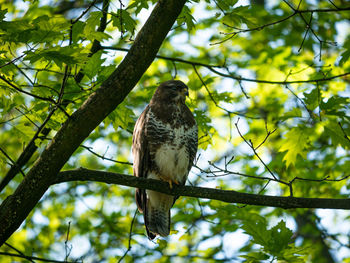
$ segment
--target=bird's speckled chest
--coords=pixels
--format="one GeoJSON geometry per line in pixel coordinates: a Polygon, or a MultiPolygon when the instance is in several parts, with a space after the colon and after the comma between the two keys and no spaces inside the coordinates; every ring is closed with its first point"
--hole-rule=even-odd
{"type": "Polygon", "coordinates": [[[190,162],[189,142],[193,136],[196,136],[196,126],[190,126],[185,122],[183,121],[184,117],[180,109],[172,111],[170,118],[166,121],[159,118],[151,111],[148,117],[149,119],[147,126],[147,136],[152,137],[149,143],[151,158],[153,162],[151,166],[153,170],[157,172],[161,176],[180,182],[184,182],[186,179],[190,162]]]}
{"type": "Polygon", "coordinates": [[[146,135],[149,139],[149,142],[153,145],[163,144],[166,143],[175,146],[186,143],[192,133],[191,128],[194,128],[184,121],[185,117],[183,113],[180,108],[174,108],[177,109],[170,112],[169,111],[168,118],[161,118],[156,112],[150,111],[147,117],[148,117],[147,125],[146,130],[146,135]]]}

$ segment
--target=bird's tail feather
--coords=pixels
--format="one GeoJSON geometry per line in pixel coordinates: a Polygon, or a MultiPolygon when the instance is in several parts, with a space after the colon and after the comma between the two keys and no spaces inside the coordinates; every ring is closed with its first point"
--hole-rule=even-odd
{"type": "Polygon", "coordinates": [[[148,235],[150,239],[153,239],[155,235],[165,236],[169,235],[170,231],[170,208],[162,206],[158,206],[156,207],[148,204],[146,212],[144,215],[145,217],[145,221],[148,235]]]}
{"type": "Polygon", "coordinates": [[[170,210],[165,210],[156,208],[151,206],[152,207],[148,207],[147,212],[147,227],[150,232],[154,234],[162,236],[166,236],[169,235],[170,231],[170,210]]]}

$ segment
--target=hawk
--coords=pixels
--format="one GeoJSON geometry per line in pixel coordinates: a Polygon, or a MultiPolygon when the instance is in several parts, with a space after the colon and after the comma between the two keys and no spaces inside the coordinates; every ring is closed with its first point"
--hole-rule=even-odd
{"type": "MultiPolygon", "coordinates": [[[[170,80],[159,85],[154,94],[149,104],[141,114],[136,122],[133,133],[133,140],[132,149],[134,161],[133,164],[133,172],[134,176],[160,180],[168,182],[171,189],[173,184],[184,185],[196,154],[198,143],[198,130],[196,122],[191,112],[185,103],[186,96],[188,96],[188,88],[182,81],[176,80],[170,80]]],[[[156,235],[165,236],[169,235],[170,229],[170,210],[177,198],[173,196],[149,190],[140,189],[136,189],[136,201],[139,211],[143,213],[146,230],[150,240],[154,239],[156,235]]]]}

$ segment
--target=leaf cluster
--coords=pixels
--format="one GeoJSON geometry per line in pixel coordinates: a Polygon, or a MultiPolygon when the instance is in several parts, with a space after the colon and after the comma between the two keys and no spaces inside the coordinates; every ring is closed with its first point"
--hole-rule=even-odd
{"type": "MultiPolygon", "coordinates": [[[[188,1],[152,64],[123,102],[99,124],[65,164],[64,169],[83,167],[128,174],[132,174],[130,149],[135,121],[147,104],[159,83],[174,78],[183,80],[191,88],[187,104],[192,111],[199,127],[199,151],[188,181],[192,185],[241,191],[249,193],[304,197],[347,198],[349,193],[350,110],[349,79],[350,65],[348,12],[340,10],[349,8],[343,1],[285,1],[242,6],[235,0],[188,1]]],[[[24,254],[57,260],[112,262],[116,259],[127,262],[219,262],[262,262],[266,261],[305,262],[311,259],[317,263],[326,258],[335,262],[350,259],[346,226],[323,225],[325,218],[336,221],[347,217],[346,211],[319,217],[320,211],[283,211],[276,209],[223,205],[219,202],[180,197],[172,210],[171,236],[152,243],[146,239],[142,214],[135,213],[134,189],[98,183],[82,184],[72,182],[50,188],[22,227],[8,241],[24,254]],[[345,255],[336,255],[331,252],[342,248],[345,255]],[[329,258],[318,251],[329,251],[329,258]]],[[[1,202],[13,193],[57,132],[90,95],[99,91],[100,84],[108,78],[130,49],[137,33],[157,1],[138,0],[128,1],[87,1],[81,0],[66,8],[67,1],[36,1],[19,5],[10,1],[0,6],[0,180],[5,177],[33,141],[35,150],[0,194],[1,202]]],[[[0,252],[15,252],[10,247],[2,246],[0,252]]],[[[0,255],[4,262],[18,260],[0,255]]]]}

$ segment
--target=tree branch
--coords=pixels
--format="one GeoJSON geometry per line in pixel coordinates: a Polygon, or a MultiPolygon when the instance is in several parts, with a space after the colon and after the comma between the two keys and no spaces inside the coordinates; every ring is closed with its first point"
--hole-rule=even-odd
{"type": "MultiPolygon", "coordinates": [[[[109,0],[103,0],[102,12],[102,16],[100,22],[100,24],[97,30],[97,32],[104,32],[107,26],[107,17],[109,5],[109,0]]],[[[100,41],[99,41],[95,39],[93,42],[90,53],[87,57],[91,57],[101,49],[101,46],[100,41]]],[[[84,75],[83,69],[82,71],[81,69],[75,77],[75,81],[78,83],[83,79],[84,75]]]]}
{"type": "Polygon", "coordinates": [[[110,172],[98,171],[81,168],[76,170],[71,170],[60,172],[53,182],[55,184],[72,181],[93,181],[102,182],[110,184],[116,184],[152,190],[159,192],[176,196],[184,196],[202,198],[221,201],[229,203],[236,203],[252,205],[278,207],[286,209],[295,208],[312,208],[335,209],[341,209],[350,210],[350,199],[309,198],[288,197],[251,194],[228,190],[223,190],[210,188],[189,186],[182,186],[174,185],[171,190],[168,183],[158,180],[140,178],[128,175],[120,174],[110,172]]]}
{"type": "Polygon", "coordinates": [[[0,251],[0,255],[2,255],[10,257],[16,257],[26,259],[31,262],[36,262],[32,260],[34,260],[43,262],[56,263],[68,263],[73,262],[71,263],[84,262],[82,261],[63,261],[55,260],[51,259],[41,258],[33,256],[29,256],[25,255],[12,253],[8,252],[4,252],[0,251]]]}
{"type": "Polygon", "coordinates": [[[0,207],[0,247],[21,224],[38,202],[55,179],[58,173],[73,153],[106,116],[112,112],[125,98],[130,92],[153,61],[162,43],[181,11],[186,1],[187,0],[159,0],[153,11],[135,39],[134,43],[130,50],[123,60],[116,69],[88,99],[84,102],[82,106],[71,115],[56,134],[51,143],[45,150],[13,194],[7,197],[0,207]]]}
{"type": "MultiPolygon", "coordinates": [[[[321,78],[313,79],[297,80],[287,81],[287,79],[283,80],[266,80],[262,79],[246,78],[229,72],[229,74],[218,71],[217,69],[224,68],[223,66],[217,65],[213,65],[192,61],[182,59],[178,58],[156,55],[156,58],[167,60],[169,61],[182,63],[187,64],[194,66],[199,66],[204,67],[216,74],[220,76],[233,79],[242,82],[242,81],[259,83],[274,84],[280,84],[284,85],[289,84],[294,84],[313,83],[324,82],[348,76],[350,72],[346,72],[336,75],[321,78]]],[[[102,46],[101,49],[112,50],[116,50],[124,52],[128,52],[130,49],[118,47],[102,46]]]]}
{"type": "Polygon", "coordinates": [[[5,76],[0,75],[0,80],[1,80],[7,84],[15,90],[19,92],[23,93],[32,97],[43,101],[47,101],[54,105],[55,105],[55,101],[53,99],[44,97],[31,93],[20,88],[4,77],[5,76]]]}
{"type": "MultiPolygon", "coordinates": [[[[39,137],[40,133],[45,136],[49,134],[51,130],[50,128],[45,128],[46,124],[50,120],[56,109],[55,107],[49,114],[43,123],[38,129],[36,133],[30,141],[19,157],[17,161],[12,165],[10,169],[5,176],[0,182],[0,193],[17,174],[20,170],[24,176],[21,168],[26,164],[36,151],[38,147],[35,144],[35,140],[39,137]]],[[[101,19],[99,28],[97,30],[98,32],[102,32],[106,29],[106,25],[107,13],[109,4],[109,0],[103,0],[103,15],[101,19]]],[[[62,100],[64,87],[66,82],[69,77],[73,77],[67,71],[68,68],[67,65],[64,73],[55,71],[52,71],[57,74],[63,74],[63,79],[60,93],[58,94],[59,98],[56,105],[62,105],[62,100]]],[[[79,21],[97,1],[94,0],[82,13],[78,18],[71,22],[71,26],[79,21]]],[[[94,40],[89,56],[90,57],[99,50],[100,42],[96,40],[94,40]]],[[[84,72],[80,71],[75,78],[77,84],[80,82],[84,76],[84,72]]],[[[30,68],[31,70],[40,71],[51,71],[46,69],[38,69],[30,68]]],[[[71,41],[72,27],[71,27],[70,36],[70,45],[71,41]]],[[[19,67],[14,64],[15,60],[12,60],[13,64],[21,71],[19,67]]],[[[65,111],[62,106],[61,110],[67,115],[66,111],[65,111]]],[[[53,88],[52,91],[57,92],[53,88]]]]}
{"type": "Polygon", "coordinates": [[[22,171],[22,167],[26,164],[35,152],[38,147],[35,145],[35,141],[39,136],[41,133],[44,137],[48,135],[51,129],[47,128],[44,128],[47,123],[55,112],[54,108],[48,115],[42,124],[37,130],[37,131],[31,140],[21,154],[16,162],[12,165],[10,169],[5,176],[0,182],[0,193],[7,185],[16,175],[20,170],[24,177],[24,174],[22,171]]]}
{"type": "Polygon", "coordinates": [[[115,160],[110,158],[105,157],[105,155],[101,155],[97,153],[92,150],[93,148],[88,146],[82,145],[80,145],[80,146],[99,158],[103,159],[101,160],[106,160],[116,163],[128,165],[132,165],[132,163],[128,162],[115,160]]]}

